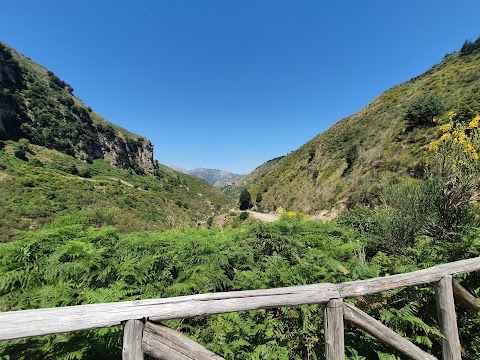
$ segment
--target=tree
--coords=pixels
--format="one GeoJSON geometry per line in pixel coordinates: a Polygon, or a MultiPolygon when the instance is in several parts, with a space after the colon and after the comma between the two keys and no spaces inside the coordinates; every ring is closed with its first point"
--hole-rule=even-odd
{"type": "Polygon", "coordinates": [[[239,206],[240,210],[246,210],[250,209],[253,205],[251,195],[248,191],[247,189],[243,189],[240,195],[239,202],[239,206]]]}
{"type": "Polygon", "coordinates": [[[411,127],[415,127],[430,126],[434,124],[434,117],[439,115],[445,111],[444,106],[438,97],[433,94],[424,94],[417,97],[411,101],[406,110],[405,119],[411,127]]]}
{"type": "Polygon", "coordinates": [[[27,139],[24,138],[20,139],[14,149],[14,155],[18,158],[24,160],[26,160],[26,154],[29,150],[29,145],[30,143],[28,139],[27,139]]]}

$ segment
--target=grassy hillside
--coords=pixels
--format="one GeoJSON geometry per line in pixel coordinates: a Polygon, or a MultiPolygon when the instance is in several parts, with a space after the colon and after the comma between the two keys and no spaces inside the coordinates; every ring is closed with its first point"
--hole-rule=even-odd
{"type": "Polygon", "coordinates": [[[114,167],[102,160],[98,159],[88,163],[57,151],[34,145],[28,145],[23,158],[14,156],[21,144],[11,141],[3,142],[0,152],[0,241],[10,241],[19,237],[18,230],[35,231],[49,223],[80,223],[100,227],[112,224],[122,232],[146,230],[161,230],[201,225],[205,225],[209,218],[215,216],[228,202],[224,196],[211,185],[200,179],[176,172],[165,166],[157,164],[156,176],[141,176],[132,171],[128,171],[114,167]]]}
{"type": "Polygon", "coordinates": [[[445,113],[449,110],[460,112],[467,108],[480,113],[480,60],[479,41],[463,46],[462,51],[447,55],[442,61],[423,74],[389,90],[357,113],[338,122],[329,129],[279,161],[271,171],[250,189],[251,194],[262,193],[262,206],[270,211],[280,206],[289,209],[311,213],[337,206],[352,205],[358,203],[376,203],[380,188],[386,183],[394,179],[422,176],[425,160],[428,156],[427,144],[438,136],[437,125],[447,121],[445,113]],[[434,95],[443,102],[445,111],[431,126],[411,127],[404,118],[406,110],[410,103],[419,96],[425,94],[434,95]]]}

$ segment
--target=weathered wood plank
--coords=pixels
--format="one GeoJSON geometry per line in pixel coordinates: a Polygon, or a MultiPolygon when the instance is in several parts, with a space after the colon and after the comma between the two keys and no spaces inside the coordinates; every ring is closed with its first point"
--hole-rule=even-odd
{"type": "Polygon", "coordinates": [[[414,360],[432,360],[437,359],[433,356],[426,353],[418,347],[381,323],[359,309],[344,302],[343,306],[344,310],[344,319],[354,325],[375,337],[384,344],[394,349],[400,353],[414,360]]]}
{"type": "Polygon", "coordinates": [[[439,281],[443,276],[476,271],[480,270],[480,257],[468,259],[441,265],[418,271],[384,277],[348,282],[337,285],[341,298],[348,298],[377,293],[402,287],[428,283],[439,281]]]}
{"type": "Polygon", "coordinates": [[[273,289],[204,294],[171,298],[100,304],[85,305],[57,308],[17,311],[0,313],[0,340],[6,340],[33,336],[114,326],[128,320],[146,318],[153,320],[163,320],[199,316],[205,316],[222,313],[275,307],[327,303],[330,299],[352,297],[375,293],[400,287],[438,281],[446,275],[480,270],[480,257],[438,266],[406,274],[402,274],[379,278],[344,283],[337,286],[330,284],[318,284],[303,286],[273,289]]]}
{"type": "Polygon", "coordinates": [[[145,353],[158,359],[163,360],[189,360],[193,359],[200,360],[223,360],[223,358],[210,351],[182,334],[167,327],[147,322],[145,327],[143,341],[143,346],[145,353]]]}
{"type": "Polygon", "coordinates": [[[344,341],[344,332],[343,309],[343,299],[331,299],[325,306],[324,323],[325,321],[325,342],[326,360],[345,360],[344,341]]]}
{"type": "Polygon", "coordinates": [[[447,275],[440,280],[436,285],[435,289],[436,293],[437,312],[441,334],[445,337],[442,340],[442,355],[444,360],[461,360],[461,347],[459,339],[454,301],[453,292],[453,278],[451,275],[447,275]]]}
{"type": "Polygon", "coordinates": [[[122,355],[122,360],[144,360],[144,353],[142,347],[142,340],[144,325],[143,321],[139,320],[130,320],[125,323],[124,329],[123,346],[122,355]]]}
{"type": "Polygon", "coordinates": [[[454,280],[453,283],[453,291],[455,299],[459,300],[461,302],[467,307],[471,310],[475,312],[479,312],[480,310],[480,299],[477,298],[471,294],[462,286],[454,280]]]}
{"type": "Polygon", "coordinates": [[[332,284],[318,284],[312,285],[272,289],[216,293],[195,295],[171,298],[85,305],[67,307],[5,312],[0,314],[0,340],[5,340],[57,333],[83,330],[120,325],[124,321],[138,319],[162,320],[203,316],[231,312],[285,306],[290,306],[308,304],[321,304],[339,296],[336,286],[332,284]]]}

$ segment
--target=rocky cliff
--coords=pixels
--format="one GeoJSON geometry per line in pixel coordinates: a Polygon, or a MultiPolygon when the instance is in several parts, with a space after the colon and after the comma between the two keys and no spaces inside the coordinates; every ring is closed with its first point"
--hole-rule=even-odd
{"type": "Polygon", "coordinates": [[[151,142],[110,123],[84,104],[73,95],[73,88],[46,69],[4,44],[0,42],[0,139],[13,139],[26,138],[35,144],[58,150],[88,162],[102,158],[114,166],[140,173],[154,174],[153,147],[151,142]]]}

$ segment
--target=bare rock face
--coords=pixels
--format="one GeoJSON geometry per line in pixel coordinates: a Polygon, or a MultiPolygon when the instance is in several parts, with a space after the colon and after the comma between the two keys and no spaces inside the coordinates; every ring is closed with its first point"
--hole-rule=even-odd
{"type": "Polygon", "coordinates": [[[109,163],[117,167],[125,169],[132,169],[138,173],[143,173],[153,175],[154,171],[153,146],[149,140],[148,140],[139,136],[136,141],[126,137],[122,132],[118,131],[112,137],[100,132],[99,135],[101,149],[100,153],[96,148],[88,155],[93,156],[101,155],[96,158],[102,158],[109,163]]]}

